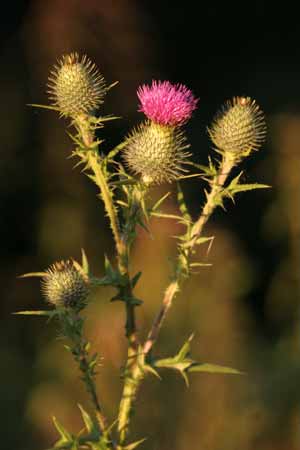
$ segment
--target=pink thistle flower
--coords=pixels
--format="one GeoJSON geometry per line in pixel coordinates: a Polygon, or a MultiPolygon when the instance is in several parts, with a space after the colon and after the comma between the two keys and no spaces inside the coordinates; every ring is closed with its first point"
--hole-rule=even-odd
{"type": "Polygon", "coordinates": [[[196,108],[198,100],[194,96],[191,90],[181,84],[173,84],[168,81],[153,81],[151,86],[145,85],[139,87],[137,94],[140,101],[139,111],[144,113],[147,118],[158,124],[172,126],[182,125],[189,120],[193,112],[196,108]]]}

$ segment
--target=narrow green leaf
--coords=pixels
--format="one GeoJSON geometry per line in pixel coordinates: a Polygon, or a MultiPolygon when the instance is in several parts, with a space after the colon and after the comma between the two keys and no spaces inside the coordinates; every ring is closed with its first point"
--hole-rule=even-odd
{"type": "Polygon", "coordinates": [[[52,419],[54,424],[54,425],[61,437],[61,439],[59,442],[60,445],[65,444],[71,443],[73,442],[73,438],[72,436],[62,425],[56,418],[54,415],[52,419]]]}
{"type": "Polygon", "coordinates": [[[144,364],[143,366],[143,370],[146,372],[148,372],[152,374],[160,380],[161,380],[161,378],[159,374],[155,369],[155,368],[148,364],[144,364]]]}
{"type": "Polygon", "coordinates": [[[170,196],[170,192],[168,192],[160,198],[154,205],[151,209],[151,211],[155,211],[159,208],[166,198],[170,196]]]}
{"type": "Polygon", "coordinates": [[[38,108],[47,109],[51,110],[60,111],[58,107],[45,105],[39,104],[27,104],[27,106],[37,107],[38,108]]]}
{"type": "Polygon", "coordinates": [[[188,368],[188,372],[200,372],[213,373],[234,374],[240,375],[244,374],[244,373],[236,369],[229,367],[220,365],[205,363],[194,363],[188,368]]]}
{"type": "Polygon", "coordinates": [[[206,263],[196,262],[192,262],[194,263],[190,263],[190,266],[191,268],[196,267],[208,267],[212,266],[212,263],[206,263]]]}
{"type": "MultiPolygon", "coordinates": [[[[198,237],[193,245],[195,244],[198,245],[205,244],[203,243],[210,242],[210,243],[214,240],[214,236],[208,237],[207,237],[202,236],[198,237]]],[[[188,242],[184,244],[183,242],[182,246],[184,248],[189,248],[191,246],[190,242],[188,242]]]]}
{"type": "Polygon", "coordinates": [[[52,311],[40,310],[31,310],[33,311],[28,310],[26,311],[20,311],[12,313],[12,314],[17,315],[28,315],[45,316],[52,316],[57,312],[52,311]]]}
{"type": "Polygon", "coordinates": [[[136,288],[135,287],[139,280],[142,274],[142,273],[140,270],[131,280],[131,284],[132,288],[136,288]]]}
{"type": "Polygon", "coordinates": [[[232,188],[226,188],[232,193],[230,194],[235,194],[239,192],[252,191],[250,190],[261,189],[268,189],[272,187],[269,185],[262,184],[256,183],[252,183],[254,184],[240,184],[231,189],[232,188]]]}
{"type": "Polygon", "coordinates": [[[37,277],[45,277],[49,276],[49,273],[45,272],[31,272],[33,273],[29,273],[23,274],[19,276],[18,277],[18,278],[22,278],[37,277]]]}
{"type": "Polygon", "coordinates": [[[89,433],[93,433],[96,431],[98,431],[98,429],[90,416],[84,409],[80,404],[78,404],[82,417],[84,423],[87,431],[89,433]]]}
{"type": "Polygon", "coordinates": [[[184,371],[180,371],[180,373],[182,376],[184,380],[186,387],[189,388],[189,380],[186,372],[184,371]]]}
{"type": "Polygon", "coordinates": [[[121,200],[116,200],[116,203],[122,207],[127,208],[130,206],[125,202],[121,200]]]}
{"type": "Polygon", "coordinates": [[[118,446],[117,449],[118,450],[133,450],[135,449],[146,440],[146,438],[142,438],[144,439],[141,439],[125,446],[126,447],[122,447],[118,446]]]}
{"type": "Polygon", "coordinates": [[[194,173],[196,174],[183,175],[179,176],[178,180],[179,179],[180,180],[190,179],[191,178],[202,177],[202,174],[200,173],[194,173]]]}
{"type": "Polygon", "coordinates": [[[127,144],[127,142],[125,141],[123,142],[122,142],[112,149],[108,154],[106,158],[108,160],[112,160],[127,144]]]}
{"type": "Polygon", "coordinates": [[[211,158],[209,158],[209,165],[207,166],[199,164],[189,161],[187,164],[191,165],[202,172],[202,176],[203,174],[209,177],[211,177],[215,176],[217,172],[211,160],[211,158]]]}
{"type": "Polygon", "coordinates": [[[81,251],[82,255],[82,268],[85,274],[86,273],[88,276],[89,272],[89,265],[87,257],[84,249],[82,247],[81,251]]]}
{"type": "Polygon", "coordinates": [[[179,207],[184,219],[188,222],[191,222],[191,217],[188,211],[187,206],[185,201],[183,192],[179,183],[177,183],[177,191],[178,191],[177,195],[177,199],[179,207]]]}
{"type": "Polygon", "coordinates": [[[178,221],[182,221],[182,217],[176,215],[164,213],[157,212],[153,212],[150,214],[156,217],[169,219],[173,219],[178,221]]]}
{"type": "Polygon", "coordinates": [[[176,356],[178,360],[178,361],[182,361],[188,355],[189,355],[191,347],[191,341],[192,341],[194,337],[194,333],[192,333],[189,337],[187,341],[185,342],[180,350],[176,356]]]}
{"type": "Polygon", "coordinates": [[[91,277],[90,276],[90,281],[92,285],[97,286],[107,286],[112,284],[112,280],[105,276],[101,278],[91,277]]]}

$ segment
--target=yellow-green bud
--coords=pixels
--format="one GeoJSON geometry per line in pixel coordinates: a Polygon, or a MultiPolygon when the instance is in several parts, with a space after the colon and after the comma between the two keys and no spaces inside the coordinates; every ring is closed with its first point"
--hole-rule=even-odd
{"type": "Polygon", "coordinates": [[[124,159],[129,169],[134,173],[141,176],[141,179],[146,183],[160,184],[164,182],[170,182],[178,178],[185,170],[183,166],[190,154],[185,151],[190,146],[187,143],[186,138],[181,128],[177,127],[158,124],[151,121],[147,121],[140,125],[128,136],[124,150],[124,159]]]}
{"type": "Polygon", "coordinates": [[[218,149],[224,152],[232,152],[233,156],[239,158],[247,155],[253,150],[257,150],[261,145],[265,139],[266,131],[266,127],[264,115],[255,101],[248,97],[234,97],[233,99],[226,102],[222,109],[217,115],[208,131],[212,141],[218,149]]]}
{"type": "Polygon", "coordinates": [[[48,268],[41,283],[42,287],[42,291],[47,301],[57,307],[71,308],[78,311],[82,309],[86,304],[89,291],[89,281],[87,275],[82,270],[79,264],[73,260],[67,260],[54,263],[48,268]]]}
{"type": "Polygon", "coordinates": [[[68,55],[64,55],[51,72],[48,85],[50,97],[53,105],[57,107],[62,115],[74,118],[81,114],[90,114],[102,104],[105,95],[107,91],[105,80],[99,72],[94,63],[89,60],[85,54],[81,59],[77,53],[72,53],[68,55]]]}

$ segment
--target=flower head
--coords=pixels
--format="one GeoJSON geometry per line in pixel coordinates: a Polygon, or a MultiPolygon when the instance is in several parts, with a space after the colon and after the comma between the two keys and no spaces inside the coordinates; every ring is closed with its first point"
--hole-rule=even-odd
{"type": "Polygon", "coordinates": [[[47,300],[56,307],[62,307],[71,308],[79,311],[81,309],[85,306],[88,294],[89,294],[89,285],[87,276],[76,261],[72,260],[68,260],[55,263],[48,268],[41,283],[42,285],[42,291],[47,300]]]}
{"type": "Polygon", "coordinates": [[[138,88],[137,94],[140,101],[139,111],[143,112],[147,118],[156,123],[164,125],[174,126],[181,125],[188,121],[196,108],[198,100],[194,96],[191,90],[181,84],[172,84],[168,81],[153,81],[151,86],[144,85],[138,88]]]}
{"type": "Polygon", "coordinates": [[[176,179],[185,171],[182,166],[190,154],[185,151],[189,146],[186,141],[186,137],[180,128],[156,124],[153,122],[147,121],[136,128],[127,139],[126,145],[124,151],[124,158],[128,167],[136,174],[140,175],[143,181],[147,183],[160,184],[164,182],[170,182],[176,179]]]}
{"type": "Polygon", "coordinates": [[[107,90],[106,84],[104,79],[94,64],[84,55],[81,59],[77,53],[72,53],[68,55],[64,55],[51,72],[48,83],[50,98],[53,103],[59,110],[63,116],[68,116],[73,118],[83,113],[90,114],[102,103],[107,90]]]}
{"type": "Polygon", "coordinates": [[[216,147],[222,151],[234,153],[237,157],[249,154],[253,150],[257,150],[264,141],[266,132],[266,126],[263,112],[260,109],[256,102],[249,97],[235,97],[231,100],[227,101],[222,110],[217,115],[208,131],[211,138],[216,147]]]}

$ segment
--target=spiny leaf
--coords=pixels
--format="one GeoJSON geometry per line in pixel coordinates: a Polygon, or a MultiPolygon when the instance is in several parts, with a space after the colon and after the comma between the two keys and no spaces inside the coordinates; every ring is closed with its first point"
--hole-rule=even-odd
{"type": "Polygon", "coordinates": [[[73,142],[77,144],[80,148],[80,150],[86,149],[85,148],[85,146],[82,141],[78,135],[76,136],[71,133],[67,132],[67,134],[73,142]]]}
{"type": "Polygon", "coordinates": [[[33,273],[29,273],[23,274],[19,276],[18,277],[18,278],[22,278],[37,277],[44,277],[49,276],[49,273],[45,272],[31,272],[33,273]]]}
{"type": "Polygon", "coordinates": [[[157,210],[161,205],[168,196],[169,198],[170,192],[168,192],[162,196],[153,206],[151,209],[152,212],[153,210],[153,212],[157,210]]]}
{"type": "Polygon", "coordinates": [[[60,111],[58,107],[45,105],[39,104],[27,104],[27,106],[37,107],[38,108],[47,109],[51,110],[60,111]]]}
{"type": "MultiPolygon", "coordinates": [[[[89,178],[97,185],[97,180],[95,176],[91,174],[87,174],[85,175],[89,178]]],[[[99,195],[100,197],[100,194],[99,195]]]]}
{"type": "Polygon", "coordinates": [[[167,367],[176,369],[181,371],[182,370],[186,370],[187,367],[191,365],[194,361],[192,360],[188,357],[190,353],[191,346],[191,342],[194,336],[193,334],[192,334],[183,345],[179,351],[175,356],[158,360],[157,359],[154,363],[155,367],[167,367]]]}
{"type": "Polygon", "coordinates": [[[86,428],[87,432],[92,434],[99,431],[98,427],[96,425],[93,421],[89,414],[88,414],[80,404],[78,404],[82,417],[84,423],[86,428]]]}
{"type": "Polygon", "coordinates": [[[110,186],[114,187],[121,186],[132,186],[136,184],[136,181],[134,180],[128,180],[124,179],[122,180],[112,181],[110,184],[110,186]]]}
{"type": "MultiPolygon", "coordinates": [[[[214,236],[209,237],[201,236],[197,238],[195,242],[193,242],[193,245],[199,245],[203,244],[207,242],[211,242],[210,243],[214,240],[214,236]]],[[[185,248],[189,248],[191,246],[191,242],[189,241],[187,242],[182,244],[182,247],[185,248]]],[[[185,240],[186,240],[186,238],[182,239],[185,240]]]]}
{"type": "Polygon", "coordinates": [[[55,416],[52,417],[54,425],[61,437],[61,439],[56,443],[60,445],[66,444],[69,444],[73,442],[73,438],[72,436],[62,425],[56,418],[55,416]]]}
{"type": "Polygon", "coordinates": [[[159,374],[155,369],[155,368],[148,364],[143,364],[143,369],[144,371],[152,374],[160,380],[161,380],[161,378],[159,374]]]}
{"type": "Polygon", "coordinates": [[[89,273],[89,265],[87,257],[84,249],[82,247],[81,251],[82,255],[82,268],[84,272],[84,273],[88,275],[89,273]]]}
{"type": "Polygon", "coordinates": [[[229,367],[215,364],[203,363],[194,363],[188,368],[188,372],[199,372],[214,373],[235,374],[240,375],[244,374],[244,373],[236,369],[229,367]]]}
{"type": "Polygon", "coordinates": [[[115,272],[110,262],[108,257],[106,256],[108,255],[104,255],[105,261],[104,259],[104,264],[105,270],[107,275],[109,275],[113,276],[115,272]]]}
{"type": "Polygon", "coordinates": [[[188,211],[187,206],[185,201],[183,192],[179,183],[177,183],[177,188],[178,192],[177,195],[177,199],[180,211],[181,211],[182,215],[186,222],[191,222],[191,217],[188,211]]]}
{"type": "Polygon", "coordinates": [[[131,284],[132,288],[134,288],[139,280],[142,274],[142,273],[140,270],[131,280],[131,284]]]}
{"type": "Polygon", "coordinates": [[[236,186],[233,188],[227,188],[227,190],[229,190],[232,195],[233,193],[233,195],[239,192],[249,191],[257,189],[266,189],[271,188],[271,186],[263,184],[255,183],[251,183],[253,184],[240,184],[236,186]]]}
{"type": "Polygon", "coordinates": [[[187,164],[191,165],[202,172],[202,174],[206,175],[208,177],[213,177],[217,174],[217,170],[215,166],[213,164],[211,158],[209,158],[209,162],[208,166],[203,165],[199,164],[189,161],[187,164]]]}
{"type": "Polygon", "coordinates": [[[105,276],[101,278],[91,277],[90,276],[90,281],[93,286],[107,286],[111,285],[112,281],[111,279],[110,279],[106,276],[105,276]]]}
{"type": "Polygon", "coordinates": [[[178,221],[181,222],[182,222],[182,217],[172,214],[163,213],[159,212],[152,212],[151,215],[152,215],[159,218],[173,219],[178,221]]]}
{"type": "Polygon", "coordinates": [[[196,267],[208,267],[212,266],[212,263],[205,263],[197,262],[194,262],[190,263],[190,266],[191,268],[196,267]]]}
{"type": "Polygon", "coordinates": [[[179,176],[178,180],[179,179],[180,180],[190,179],[191,178],[202,177],[202,174],[200,173],[194,173],[196,174],[183,175],[179,176]]]}
{"type": "Polygon", "coordinates": [[[239,183],[240,179],[243,174],[242,170],[230,183],[224,190],[224,194],[232,198],[236,193],[241,192],[248,191],[256,189],[261,189],[270,188],[271,186],[263,184],[256,183],[248,184],[241,184],[239,183]]]}
{"type": "Polygon", "coordinates": [[[125,141],[123,142],[122,142],[112,149],[108,154],[106,158],[107,160],[111,160],[112,159],[126,146],[127,142],[125,141]]]}
{"type": "Polygon", "coordinates": [[[185,358],[190,352],[191,347],[191,343],[194,337],[194,333],[192,333],[187,340],[183,345],[179,352],[178,352],[177,356],[178,360],[181,360],[185,358]]]}
{"type": "Polygon", "coordinates": [[[128,443],[125,447],[123,446],[117,446],[117,449],[115,450],[133,450],[135,449],[147,439],[148,438],[144,438],[129,444],[128,443]]]}
{"type": "MultiPolygon", "coordinates": [[[[108,121],[120,119],[120,117],[118,116],[111,115],[108,115],[104,116],[98,116],[100,117],[91,116],[89,119],[90,123],[98,125],[108,121]]],[[[107,88],[108,90],[117,84],[119,83],[117,82],[115,82],[112,84],[107,88]]]]}
{"type": "Polygon", "coordinates": [[[31,310],[33,311],[28,310],[26,311],[20,311],[12,313],[12,314],[17,315],[30,315],[43,316],[47,316],[51,317],[58,313],[55,311],[37,310],[31,310]]]}
{"type": "Polygon", "coordinates": [[[121,200],[116,200],[116,203],[122,207],[124,208],[128,208],[129,206],[127,203],[121,200]]]}

